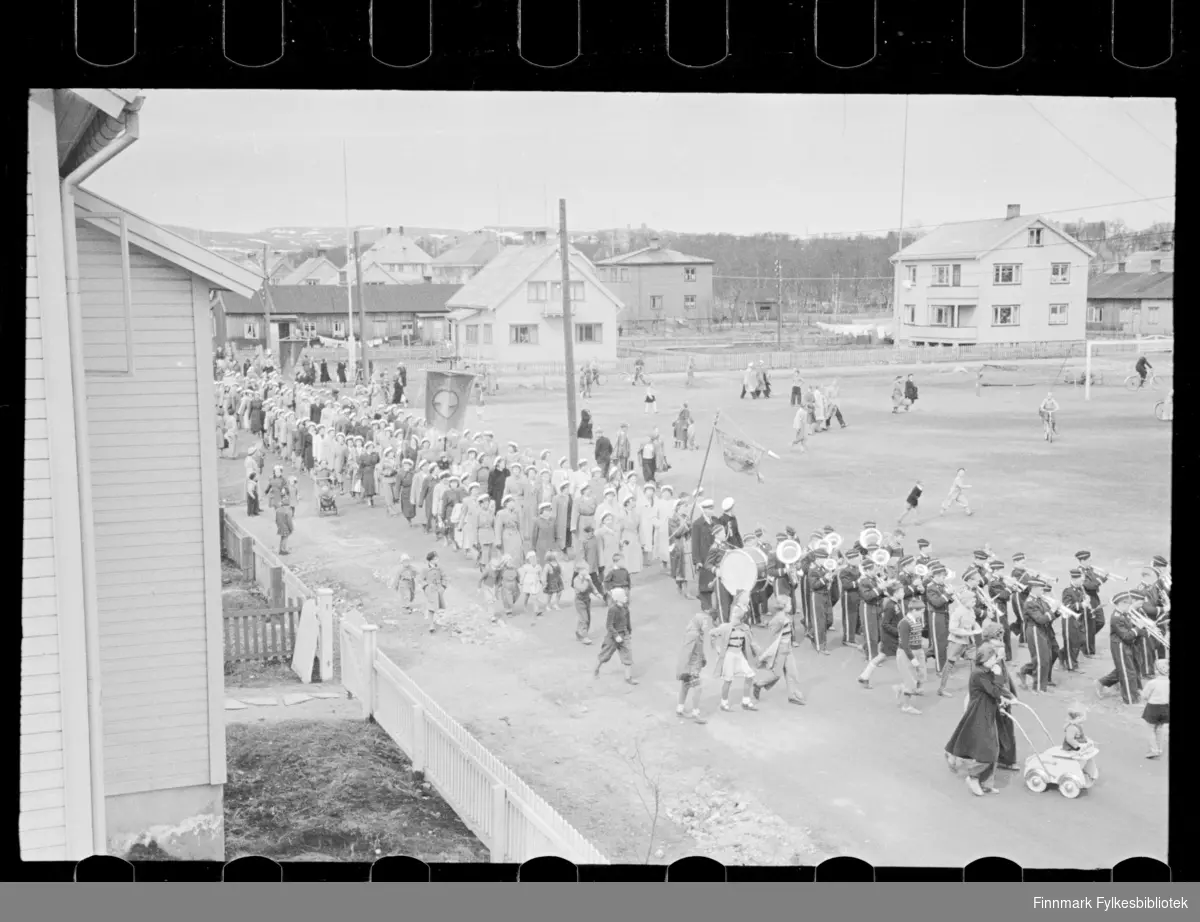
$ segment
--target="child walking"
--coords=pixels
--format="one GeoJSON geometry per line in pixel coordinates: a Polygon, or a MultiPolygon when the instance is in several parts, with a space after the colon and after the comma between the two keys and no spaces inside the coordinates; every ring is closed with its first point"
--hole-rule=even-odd
{"type": "Polygon", "coordinates": [[[564,589],[562,569],[557,554],[554,550],[546,553],[546,560],[542,570],[542,578],[543,588],[547,598],[547,606],[549,610],[560,611],[561,607],[559,603],[564,589]]]}
{"type": "Polygon", "coordinates": [[[287,544],[288,537],[293,533],[293,510],[290,504],[292,500],[289,494],[285,494],[276,510],[276,521],[277,531],[280,540],[278,553],[282,556],[288,555],[287,544]]]}
{"type": "Polygon", "coordinates": [[[614,654],[618,655],[624,669],[626,683],[632,685],[639,683],[632,675],[633,663],[631,637],[631,626],[626,592],[617,587],[612,592],[606,620],[606,634],[593,675],[598,678],[601,667],[611,659],[614,654]]]}
{"type": "Polygon", "coordinates": [[[647,385],[644,401],[644,412],[647,414],[653,414],[657,415],[658,411],[656,397],[653,386],[647,385]]]}
{"type": "Polygon", "coordinates": [[[521,598],[518,600],[522,607],[527,609],[529,602],[533,600],[535,617],[541,617],[544,611],[545,597],[543,593],[542,570],[538,565],[536,552],[531,551],[526,554],[526,562],[519,570],[521,598]]]}
{"type": "Polygon", "coordinates": [[[408,554],[401,554],[399,565],[389,581],[388,587],[400,595],[400,603],[406,614],[411,614],[414,602],[417,577],[417,573],[408,554]]]}
{"type": "Polygon", "coordinates": [[[591,620],[591,600],[597,593],[597,588],[589,569],[587,561],[581,558],[577,562],[572,578],[572,588],[574,592],[574,601],[577,617],[577,623],[575,633],[576,638],[585,645],[591,645],[592,641],[589,637],[591,620]]]}
{"type": "Polygon", "coordinates": [[[1162,744],[1163,728],[1169,725],[1169,660],[1158,660],[1155,664],[1156,675],[1143,685],[1142,692],[1145,705],[1142,716],[1151,731],[1151,746],[1145,758],[1158,759],[1163,753],[1162,744]]]}
{"type": "Polygon", "coordinates": [[[497,604],[500,592],[502,568],[500,551],[492,546],[489,559],[481,564],[480,587],[492,622],[497,621],[497,604]]]}
{"type": "Polygon", "coordinates": [[[258,476],[256,472],[250,472],[247,477],[246,486],[247,516],[257,516],[260,510],[259,501],[258,476]]]}
{"type": "Polygon", "coordinates": [[[501,559],[500,594],[502,607],[506,616],[512,616],[514,607],[519,593],[519,574],[510,555],[503,555],[501,559]]]}

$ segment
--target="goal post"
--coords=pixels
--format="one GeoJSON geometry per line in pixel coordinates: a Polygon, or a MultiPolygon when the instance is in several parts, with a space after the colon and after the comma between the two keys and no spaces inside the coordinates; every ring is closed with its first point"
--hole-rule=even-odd
{"type": "MultiPolygon", "coordinates": [[[[1112,340],[1096,339],[1086,341],[1086,349],[1084,382],[1084,400],[1090,400],[1090,392],[1094,377],[1107,368],[1111,372],[1117,372],[1123,368],[1127,368],[1140,356],[1147,353],[1161,353],[1174,354],[1174,337],[1139,337],[1130,339],[1112,340]]],[[[1122,380],[1131,372],[1127,371],[1119,375],[1122,380]]]]}

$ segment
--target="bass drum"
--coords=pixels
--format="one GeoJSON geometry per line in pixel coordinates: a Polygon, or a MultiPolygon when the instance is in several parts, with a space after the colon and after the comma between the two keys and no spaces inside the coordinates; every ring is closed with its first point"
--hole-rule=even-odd
{"type": "Polygon", "coordinates": [[[751,547],[740,549],[731,549],[722,560],[718,570],[718,577],[725,589],[734,595],[744,591],[749,592],[766,582],[769,561],[766,553],[758,547],[751,547]]]}

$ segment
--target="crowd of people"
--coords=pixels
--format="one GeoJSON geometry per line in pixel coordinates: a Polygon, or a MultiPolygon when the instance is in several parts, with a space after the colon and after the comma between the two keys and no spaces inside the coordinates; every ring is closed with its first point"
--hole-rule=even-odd
{"type": "MultiPolygon", "coordinates": [[[[584,411],[578,436],[592,443],[592,458],[577,462],[496,437],[492,430],[439,432],[376,385],[352,388],[284,381],[269,370],[218,381],[218,409],[258,439],[246,459],[248,512],[255,513],[249,481],[262,475],[265,452],[280,458],[265,492],[272,505],[294,506],[300,487],[296,478],[284,479],[282,461],[368,506],[381,497],[388,514],[402,517],[478,567],[478,590],[493,620],[531,611],[535,618],[559,608],[569,588],[575,611],[575,638],[591,646],[594,610],[604,607],[605,619],[595,673],[616,655],[633,685],[634,592],[651,571],[666,574],[684,600],[699,599],[700,611],[687,621],[676,671],[679,716],[704,723],[699,698],[710,657],[721,682],[719,710],[730,711],[734,684],[741,684],[740,708],[757,711],[763,693],[784,681],[788,703],[804,705],[795,653],[806,643],[818,655],[832,655],[839,643],[863,658],[858,684],[867,690],[889,659],[897,662],[892,692],[900,712],[918,716],[915,700],[936,683],[935,694],[946,696],[959,663],[972,665],[965,716],[945,749],[951,768],[967,767],[971,792],[988,793],[995,770],[1016,769],[1016,748],[1004,708],[1021,690],[1041,695],[1055,688],[1054,671],[1078,672],[1082,662],[1100,655],[1095,636],[1107,625],[1100,590],[1111,577],[1082,550],[1058,601],[1049,595],[1056,579],[1035,571],[1021,552],[1007,564],[985,546],[957,579],[923,538],[908,554],[901,522],[888,533],[865,521],[854,545],[846,548],[831,525],[803,537],[793,527],[743,534],[732,496],[717,506],[702,490],[679,493],[659,476],[671,467],[657,428],[636,439],[622,423],[612,439],[584,411]],[[754,585],[730,588],[726,560],[758,549],[754,585]],[[762,650],[755,631],[765,629],[770,639],[762,650]],[[1014,663],[1022,647],[1029,659],[1014,663]]],[[[1169,720],[1166,685],[1171,581],[1166,558],[1154,557],[1135,588],[1113,596],[1108,628],[1113,670],[1096,684],[1099,694],[1116,687],[1127,705],[1147,694],[1145,719],[1155,734],[1149,757],[1161,754],[1160,729],[1169,720]]],[[[422,573],[405,554],[388,581],[409,611],[421,600],[428,620],[444,603],[445,575],[436,551],[428,553],[422,573]]],[[[795,376],[792,401],[839,419],[836,385],[809,389],[795,376]]],[[[685,403],[673,427],[675,449],[695,449],[695,423],[685,403]]],[[[965,470],[959,469],[942,510],[964,505],[965,470]]],[[[906,514],[916,508],[921,483],[908,497],[906,514]]],[[[280,523],[281,553],[293,525],[280,523]]]]}

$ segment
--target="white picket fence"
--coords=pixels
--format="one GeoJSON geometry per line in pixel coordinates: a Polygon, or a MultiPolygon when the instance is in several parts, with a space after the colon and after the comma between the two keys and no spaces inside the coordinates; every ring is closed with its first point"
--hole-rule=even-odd
{"type": "Polygon", "coordinates": [[[512,771],[439,706],[418,685],[377,648],[377,627],[364,622],[353,612],[342,619],[339,628],[342,682],[349,693],[361,702],[364,720],[373,717],[410,759],[414,771],[420,771],[490,851],[492,862],[522,862],[539,856],[559,856],[578,864],[606,864],[610,861],[512,771]]]}

